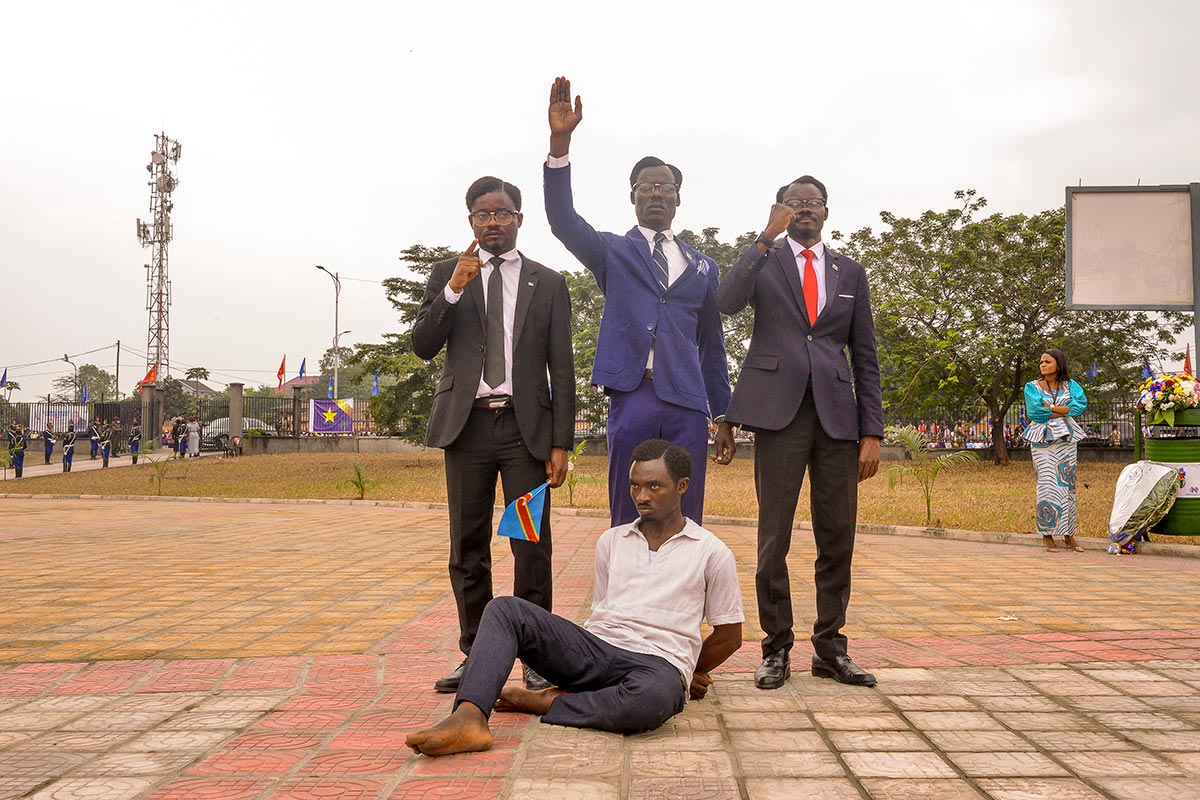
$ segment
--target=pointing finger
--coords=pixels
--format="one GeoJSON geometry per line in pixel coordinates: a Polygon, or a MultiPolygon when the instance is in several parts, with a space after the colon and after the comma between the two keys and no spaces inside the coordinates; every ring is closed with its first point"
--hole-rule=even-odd
{"type": "Polygon", "coordinates": [[[478,239],[474,238],[472,242],[469,246],[467,250],[464,254],[468,256],[475,255],[478,243],[478,239]]]}

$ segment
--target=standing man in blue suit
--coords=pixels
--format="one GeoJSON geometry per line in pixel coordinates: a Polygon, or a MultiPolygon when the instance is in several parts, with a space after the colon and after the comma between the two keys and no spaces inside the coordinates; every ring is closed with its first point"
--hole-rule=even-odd
{"type": "Polygon", "coordinates": [[[628,489],[627,465],[638,442],[662,438],[688,450],[694,465],[690,491],[683,497],[683,516],[702,523],[709,420],[719,423],[714,461],[728,465],[735,451],[732,428],[722,422],[731,394],[721,318],[716,304],[717,264],[676,237],[670,227],[678,206],[682,176],[679,169],[651,156],[638,161],[630,176],[630,198],[639,224],[623,235],[597,231],[574,210],[568,154],[572,133],[582,119],[582,102],[577,96],[572,107],[569,79],[558,77],[551,88],[549,107],[550,145],[544,180],[547,215],[553,233],[594,276],[605,299],[591,382],[604,387],[610,398],[607,432],[611,521],[614,526],[636,521],[638,513],[628,489]]]}
{"type": "Polygon", "coordinates": [[[759,689],[779,689],[790,675],[790,651],[795,640],[787,560],[795,511],[806,469],[809,476],[816,555],[815,576],[817,618],[813,630],[812,675],[854,685],[875,686],[876,678],[849,659],[843,628],[850,593],[857,506],[857,483],[873,476],[878,469],[883,423],[880,375],[867,274],[864,266],[824,245],[820,235],[829,212],[826,186],[807,174],[778,189],[764,233],[744,250],[721,284],[716,295],[722,312],[733,315],[749,304],[755,309],[752,337],[728,413],[729,421],[756,432],[755,477],[759,509],[756,585],[760,623],[766,635],[762,645],[763,661],[754,678],[759,689]]]}

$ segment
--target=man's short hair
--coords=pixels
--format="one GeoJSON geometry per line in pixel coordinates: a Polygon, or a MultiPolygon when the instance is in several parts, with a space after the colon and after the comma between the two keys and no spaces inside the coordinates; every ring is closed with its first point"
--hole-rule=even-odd
{"type": "Polygon", "coordinates": [[[520,212],[522,205],[522,198],[520,190],[514,185],[492,176],[486,176],[475,180],[468,189],[466,195],[466,205],[469,211],[474,203],[480,196],[497,191],[505,192],[512,200],[516,211],[520,212]]]}
{"type": "Polygon", "coordinates": [[[810,175],[804,175],[777,189],[776,203],[782,203],[784,195],[790,186],[796,184],[808,184],[814,186],[820,191],[823,200],[827,205],[828,201],[828,194],[825,186],[821,181],[810,175]]]}
{"type": "Polygon", "coordinates": [[[664,460],[672,479],[677,483],[684,478],[690,478],[693,465],[692,459],[688,451],[677,445],[662,439],[650,439],[642,442],[634,448],[631,458],[631,463],[664,460]]]}
{"type": "Polygon", "coordinates": [[[634,166],[630,175],[630,185],[632,189],[638,181],[638,177],[643,169],[649,168],[665,166],[671,171],[677,186],[681,187],[682,183],[682,173],[675,165],[668,164],[661,159],[653,156],[646,156],[639,160],[634,166]]]}

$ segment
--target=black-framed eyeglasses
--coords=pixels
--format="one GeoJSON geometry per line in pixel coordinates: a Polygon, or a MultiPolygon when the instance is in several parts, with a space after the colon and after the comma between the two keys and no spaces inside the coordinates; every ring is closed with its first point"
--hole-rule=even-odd
{"type": "Polygon", "coordinates": [[[642,182],[637,182],[634,187],[637,194],[645,196],[651,194],[656,191],[660,191],[664,196],[673,197],[677,195],[679,188],[677,184],[671,183],[661,183],[644,181],[642,182]]]}
{"type": "Polygon", "coordinates": [[[813,199],[795,199],[783,201],[783,205],[793,209],[811,208],[818,209],[824,208],[826,204],[824,200],[819,198],[813,199]]]}
{"type": "Polygon", "coordinates": [[[498,225],[506,225],[512,222],[516,215],[521,213],[515,210],[502,210],[493,211],[480,211],[472,212],[469,216],[470,220],[476,225],[481,226],[487,225],[493,218],[498,225]]]}

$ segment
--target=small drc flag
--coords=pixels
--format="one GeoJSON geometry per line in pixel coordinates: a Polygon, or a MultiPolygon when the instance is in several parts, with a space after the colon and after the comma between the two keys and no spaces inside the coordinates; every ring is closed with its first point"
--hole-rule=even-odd
{"type": "Polygon", "coordinates": [[[306,358],[304,358],[301,365],[299,369],[298,378],[303,379],[306,375],[306,358]]]}
{"type": "Polygon", "coordinates": [[[504,511],[497,529],[497,535],[515,539],[531,541],[536,543],[540,541],[540,534],[539,530],[543,515],[545,500],[545,494],[550,482],[546,482],[508,505],[504,511]]]}
{"type": "Polygon", "coordinates": [[[1143,364],[1142,377],[1144,378],[1148,378],[1152,377],[1152,373],[1148,362],[1143,364]]]}
{"type": "Polygon", "coordinates": [[[3,375],[0,379],[0,387],[6,386],[7,380],[7,368],[4,368],[3,375]]]}
{"type": "Polygon", "coordinates": [[[80,402],[84,404],[88,403],[88,387],[85,385],[83,388],[80,402]]]}
{"type": "Polygon", "coordinates": [[[377,370],[374,374],[374,379],[372,388],[371,392],[371,396],[377,396],[379,392],[379,373],[377,370]]]}
{"type": "Polygon", "coordinates": [[[332,376],[331,376],[328,383],[327,390],[327,399],[334,399],[334,385],[332,376]]]}

